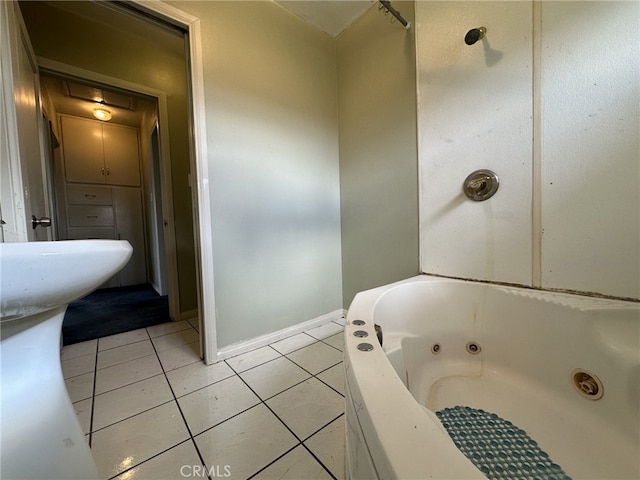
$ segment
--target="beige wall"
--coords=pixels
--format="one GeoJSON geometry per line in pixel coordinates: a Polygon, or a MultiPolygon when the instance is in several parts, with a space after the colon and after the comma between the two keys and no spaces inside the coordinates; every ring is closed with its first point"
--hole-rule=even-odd
{"type": "MultiPolygon", "coordinates": [[[[191,205],[191,194],[188,182],[190,167],[188,129],[188,103],[186,70],[183,41],[180,36],[164,32],[162,42],[117,26],[98,22],[88,13],[80,17],[46,3],[34,2],[23,2],[21,8],[35,52],[39,56],[153,88],[167,93],[175,221],[180,299],[180,311],[186,312],[197,308],[195,254],[191,205]],[[161,48],[160,44],[166,42],[173,43],[172,48],[161,48]]],[[[83,8],[80,2],[73,2],[74,10],[83,8]]],[[[132,31],[142,32],[141,28],[132,31]]]]}
{"type": "MultiPolygon", "coordinates": [[[[170,4],[199,18],[203,52],[209,172],[212,196],[210,229],[213,236],[218,348],[223,347],[326,315],[347,306],[356,292],[418,273],[414,35],[372,8],[336,40],[272,2],[225,2],[177,1],[170,4]]],[[[176,132],[187,133],[185,79],[175,73],[184,66],[177,52],[153,52],[153,42],[122,31],[109,40],[96,36],[91,21],[65,23],[49,11],[43,16],[55,22],[42,22],[34,15],[33,41],[42,56],[167,91],[170,111],[175,189],[187,192],[188,159],[176,132]],[[122,53],[125,46],[141,55],[136,57],[122,53]],[[91,45],[91,52],[78,46],[80,41],[91,45]],[[148,64],[140,61],[145,53],[152,57],[148,64]],[[50,37],[61,26],[61,33],[51,41],[50,37]]],[[[191,213],[186,204],[189,196],[182,194],[176,200],[177,231],[188,226],[188,235],[178,231],[180,253],[192,248],[191,213]]],[[[414,2],[397,2],[397,8],[412,21],[414,2]]],[[[185,293],[181,282],[181,295],[195,292],[195,285],[185,293]]]]}
{"type": "MultiPolygon", "coordinates": [[[[405,30],[398,23],[390,24],[389,17],[383,15],[375,8],[371,8],[336,39],[338,72],[342,225],[343,276],[344,304],[347,308],[356,292],[416,275],[419,270],[418,241],[418,217],[415,72],[414,29],[405,30]]],[[[414,2],[393,1],[394,6],[408,20],[413,22],[414,2]]]]}
{"type": "Polygon", "coordinates": [[[211,229],[213,237],[218,346],[222,347],[291,326],[342,308],[338,147],[335,48],[333,39],[272,2],[181,2],[171,2],[176,7],[199,18],[202,32],[209,172],[212,197],[212,222],[201,227],[211,229]]]}

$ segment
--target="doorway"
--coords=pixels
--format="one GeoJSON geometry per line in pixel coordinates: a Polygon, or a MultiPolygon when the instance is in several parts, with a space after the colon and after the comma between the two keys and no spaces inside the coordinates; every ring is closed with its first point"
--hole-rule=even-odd
{"type": "Polygon", "coordinates": [[[105,238],[129,241],[133,248],[133,255],[127,266],[93,293],[69,305],[63,326],[63,341],[65,345],[125,332],[170,321],[169,302],[176,310],[177,292],[171,292],[170,298],[162,204],[162,154],[159,139],[158,102],[155,97],[45,70],[40,75],[41,95],[51,115],[56,114],[50,129],[57,141],[46,165],[53,181],[51,188],[54,238],[61,240],[105,238]],[[102,168],[92,166],[93,154],[101,154],[102,168]],[[94,118],[97,109],[109,115],[108,122],[94,118]]]}
{"type": "Polygon", "coordinates": [[[162,177],[173,181],[173,188],[163,190],[173,192],[174,201],[169,203],[163,195],[163,211],[169,211],[167,230],[175,233],[177,265],[176,282],[179,274],[180,290],[179,318],[198,321],[202,354],[207,364],[217,361],[216,320],[213,277],[212,238],[210,229],[198,227],[208,224],[211,214],[205,115],[203,57],[199,18],[164,3],[132,2],[64,2],[32,1],[19,3],[40,67],[59,72],[61,64],[67,73],[109,84],[113,78],[120,80],[120,87],[143,85],[159,98],[160,142],[163,151],[171,151],[170,174],[162,177]],[[173,49],[158,52],[154,49],[163,43],[159,37],[174,36],[173,49]],[[134,57],[141,50],[146,50],[147,56],[134,57]],[[177,70],[183,76],[178,79],[171,77],[177,70]],[[169,134],[162,131],[162,125],[169,126],[169,134]],[[180,60],[182,67],[176,67],[175,59],[180,60]],[[122,7],[129,12],[123,14],[122,7]],[[133,9],[140,15],[132,14],[133,9]]]}
{"type": "MultiPolygon", "coordinates": [[[[77,45],[61,44],[55,52],[47,52],[48,44],[55,43],[54,30],[42,28],[44,23],[83,29],[85,23],[112,24],[122,37],[122,31],[143,25],[148,30],[155,30],[154,45],[160,50],[170,48],[172,55],[180,51],[182,70],[179,75],[185,83],[180,89],[188,94],[184,30],[166,33],[166,27],[158,27],[107,6],[97,5],[92,2],[26,2],[20,4],[25,20],[25,24],[38,58],[42,82],[49,98],[43,102],[43,109],[55,118],[59,141],[64,144],[61,120],[63,116],[83,118],[90,117],[95,103],[69,94],[69,84],[79,84],[86,89],[107,92],[112,96],[127,97],[140,108],[108,107],[113,111],[117,108],[126,114],[119,119],[118,124],[139,129],[142,182],[139,208],[142,213],[141,261],[144,278],[160,295],[169,295],[170,315],[173,320],[189,319],[197,316],[198,307],[195,292],[197,288],[195,264],[184,265],[195,258],[193,235],[184,235],[185,231],[193,232],[193,218],[191,214],[191,193],[188,186],[176,188],[182,210],[174,214],[174,178],[176,162],[185,163],[189,170],[190,144],[186,118],[174,120],[175,108],[166,97],[176,95],[175,91],[167,92],[134,82],[141,79],[126,72],[115,72],[118,76],[111,76],[94,70],[91,61],[106,45],[83,45],[79,37],[77,45]],[[52,78],[66,84],[66,96],[57,94],[50,84],[52,78]],[[74,64],[58,62],[51,57],[67,60],[66,56],[73,60],[74,64]],[[171,45],[165,48],[161,38],[170,38],[171,45]],[[185,125],[180,139],[180,129],[174,127],[176,122],[185,125]],[[188,293],[180,296],[181,289],[188,293]],[[180,260],[177,250],[180,243],[180,260]],[[83,103],[85,111],[80,111],[83,103]],[[137,119],[128,118],[137,115],[137,119]]],[[[68,215],[58,215],[56,225],[60,234],[58,238],[85,238],[77,225],[69,226],[68,215]],[[72,228],[79,237],[68,234],[72,228]]],[[[103,190],[132,190],[132,185],[100,185],[103,190]]],[[[117,45],[107,46],[108,53],[123,58],[127,57],[117,45]]],[[[66,192],[64,182],[57,174],[56,193],[66,192]]],[[[136,58],[135,63],[145,63],[145,58],[136,58]]],[[[68,213],[68,204],[58,210],[68,213]]],[[[57,170],[63,170],[60,163],[56,163],[57,170]]],[[[65,195],[59,194],[59,200],[64,201],[65,195]]],[[[116,120],[115,115],[108,123],[113,124],[116,120]]],[[[54,155],[62,162],[63,155],[54,155]]],[[[185,105],[189,96],[183,95],[185,105]]],[[[186,114],[190,109],[181,107],[186,114]]]]}

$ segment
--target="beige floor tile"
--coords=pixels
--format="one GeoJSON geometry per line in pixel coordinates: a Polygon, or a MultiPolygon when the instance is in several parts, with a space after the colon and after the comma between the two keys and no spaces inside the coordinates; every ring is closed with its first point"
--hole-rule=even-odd
{"type": "Polygon", "coordinates": [[[207,467],[218,465],[222,467],[228,466],[232,479],[246,479],[263,468],[279,456],[296,445],[297,440],[264,405],[260,404],[241,414],[199,435],[195,439],[207,467]]]}
{"type": "Polygon", "coordinates": [[[90,433],[91,413],[93,401],[91,397],[87,399],[72,404],[79,421],[84,434],[90,433]]]}
{"type": "Polygon", "coordinates": [[[344,364],[340,363],[316,375],[318,378],[339,392],[343,395],[346,395],[345,380],[344,364]]]}
{"type": "Polygon", "coordinates": [[[177,332],[183,330],[187,330],[192,328],[188,321],[179,321],[173,322],[174,321],[152,326],[147,328],[148,333],[151,338],[153,338],[177,332]]]}
{"type": "Polygon", "coordinates": [[[206,365],[202,362],[198,362],[167,372],[167,377],[176,397],[180,397],[196,390],[212,384],[234,375],[233,371],[226,363],[221,362],[211,365],[206,365]]]}
{"type": "Polygon", "coordinates": [[[266,468],[253,478],[257,480],[295,480],[318,479],[326,479],[330,480],[332,478],[326,471],[304,447],[300,445],[266,468]]]}
{"type": "Polygon", "coordinates": [[[204,365],[200,357],[198,335],[188,322],[171,322],[165,324],[66,347],[61,354],[65,367],[65,382],[82,428],[87,433],[91,427],[93,405],[93,423],[92,448],[101,479],[117,476],[121,480],[204,478],[212,471],[223,477],[244,479],[260,471],[256,478],[331,479],[326,467],[338,480],[344,477],[344,398],[335,391],[344,393],[344,376],[341,351],[344,347],[342,325],[333,322],[255,350],[209,366],[204,365]],[[187,436],[190,428],[206,463],[203,467],[193,442],[187,436]],[[96,397],[92,399],[97,349],[98,370],[95,379],[96,397]],[[188,427],[174,400],[174,393],[177,397],[188,427]],[[262,404],[256,394],[267,401],[269,408],[262,404]],[[297,437],[306,443],[300,446],[297,437]],[[316,380],[306,370],[318,376],[316,380]]]}
{"type": "Polygon", "coordinates": [[[325,324],[306,331],[306,333],[319,340],[329,337],[343,331],[345,327],[334,322],[330,322],[325,324]]]}
{"type": "Polygon", "coordinates": [[[311,378],[266,401],[267,404],[290,429],[303,441],[309,436],[344,412],[344,398],[315,378],[311,378]]]}
{"type": "Polygon", "coordinates": [[[277,358],[281,356],[277,351],[268,346],[265,346],[237,356],[230,358],[226,360],[229,366],[239,373],[277,358]]]}
{"type": "Polygon", "coordinates": [[[70,398],[72,402],[75,402],[93,397],[94,383],[94,371],[85,374],[65,379],[65,384],[70,398]]]}
{"type": "Polygon", "coordinates": [[[191,328],[187,329],[165,335],[152,338],[152,341],[157,352],[160,352],[195,342],[199,340],[199,336],[197,332],[191,328]]]}
{"type": "Polygon", "coordinates": [[[196,317],[192,318],[190,318],[186,320],[195,330],[199,332],[200,329],[199,324],[199,319],[196,317]]]}
{"type": "Polygon", "coordinates": [[[190,344],[184,345],[166,350],[160,351],[157,354],[165,372],[167,372],[193,363],[202,362],[200,355],[200,351],[199,340],[190,344]]]}
{"type": "Polygon", "coordinates": [[[100,338],[99,341],[98,350],[101,351],[150,339],[145,328],[100,338]]]}
{"type": "Polygon", "coordinates": [[[264,400],[271,397],[296,384],[310,377],[310,374],[284,357],[280,357],[276,359],[241,373],[240,375],[255,392],[264,400]]]}
{"type": "Polygon", "coordinates": [[[61,361],[63,375],[65,379],[88,373],[93,372],[95,367],[96,357],[96,353],[93,354],[80,356],[61,361]]]}
{"type": "Polygon", "coordinates": [[[93,430],[95,431],[122,420],[172,400],[173,396],[165,376],[161,374],[96,396],[94,401],[93,430]]]}
{"type": "Polygon", "coordinates": [[[309,345],[318,341],[317,339],[308,335],[304,333],[301,333],[296,335],[292,336],[271,344],[270,346],[277,350],[280,353],[284,355],[303,347],[309,345]]]}
{"type": "Polygon", "coordinates": [[[318,342],[295,351],[287,355],[288,358],[312,374],[316,374],[342,361],[343,357],[342,353],[334,348],[321,342],[318,342]]]}
{"type": "Polygon", "coordinates": [[[259,403],[259,399],[238,377],[234,376],[179,398],[178,402],[193,435],[197,434],[259,403]]]}
{"type": "Polygon", "coordinates": [[[183,480],[187,478],[208,478],[204,474],[204,468],[195,448],[192,440],[188,440],[179,445],[150,459],[117,477],[118,480],[183,480]]]}
{"type": "Polygon", "coordinates": [[[155,352],[150,340],[142,341],[113,348],[108,350],[100,351],[98,354],[97,368],[100,369],[127,362],[139,358],[154,354],[155,352]]]}
{"type": "Polygon", "coordinates": [[[344,333],[339,333],[324,339],[323,342],[328,344],[340,350],[340,351],[344,351],[344,333]]]}
{"type": "Polygon", "coordinates": [[[156,354],[143,357],[109,367],[97,370],[96,375],[96,395],[140,381],[162,373],[162,368],[156,354]]]}
{"type": "Polygon", "coordinates": [[[82,342],[62,347],[61,355],[61,360],[67,360],[78,357],[92,354],[96,354],[97,340],[92,340],[88,341],[82,342]]]}
{"type": "Polygon", "coordinates": [[[92,451],[98,471],[99,477],[105,479],[110,478],[188,439],[189,434],[175,402],[170,402],[95,432],[92,436],[92,451]]]}
{"type": "Polygon", "coordinates": [[[305,444],[330,471],[339,480],[346,478],[345,471],[345,417],[343,415],[305,441],[305,444]]]}

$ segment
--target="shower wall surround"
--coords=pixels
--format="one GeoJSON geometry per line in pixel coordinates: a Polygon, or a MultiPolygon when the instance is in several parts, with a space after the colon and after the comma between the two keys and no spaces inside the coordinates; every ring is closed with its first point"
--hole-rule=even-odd
{"type": "Polygon", "coordinates": [[[640,299],[640,148],[638,130],[640,123],[640,4],[636,2],[588,2],[416,2],[420,192],[421,271],[459,277],[514,283],[544,288],[566,289],[640,299]],[[497,172],[501,184],[496,196],[484,202],[472,202],[462,194],[462,183],[468,174],[483,167],[497,172]],[[464,41],[467,31],[486,26],[486,37],[470,47],[464,41]]]}

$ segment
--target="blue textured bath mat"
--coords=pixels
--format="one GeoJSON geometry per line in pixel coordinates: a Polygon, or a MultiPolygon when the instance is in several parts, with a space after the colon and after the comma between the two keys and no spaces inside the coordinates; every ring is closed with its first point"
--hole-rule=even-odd
{"type": "Polygon", "coordinates": [[[571,480],[558,465],[551,461],[548,454],[540,449],[537,443],[523,430],[495,414],[465,406],[458,406],[437,411],[436,414],[460,451],[471,460],[478,469],[490,480],[517,480],[521,479],[544,480],[571,480]]]}

